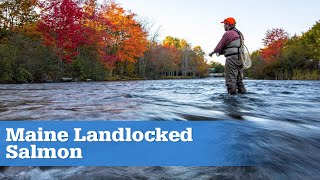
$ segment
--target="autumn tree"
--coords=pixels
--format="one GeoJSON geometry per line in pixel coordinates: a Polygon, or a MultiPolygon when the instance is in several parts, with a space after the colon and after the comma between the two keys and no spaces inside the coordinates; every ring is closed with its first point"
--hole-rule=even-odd
{"type": "Polygon", "coordinates": [[[151,58],[153,50],[158,47],[158,38],[160,34],[161,25],[156,28],[155,29],[155,24],[146,19],[141,18],[138,20],[141,25],[142,25],[143,30],[148,33],[148,38],[147,49],[142,57],[138,58],[138,61],[136,65],[137,66],[136,68],[138,73],[140,77],[146,77],[147,69],[147,65],[151,58]]]}
{"type": "Polygon", "coordinates": [[[4,38],[8,38],[8,36],[18,32],[25,33],[30,31],[34,32],[36,26],[36,22],[38,19],[38,15],[36,11],[35,12],[36,4],[37,3],[32,3],[28,0],[1,0],[0,3],[0,41],[4,38]]]}
{"type": "Polygon", "coordinates": [[[177,75],[180,71],[180,67],[178,63],[180,60],[180,52],[176,48],[168,46],[164,46],[160,44],[151,50],[150,54],[150,58],[148,62],[147,63],[147,72],[148,72],[150,76],[154,77],[165,76],[173,76],[177,75]]]}
{"type": "Polygon", "coordinates": [[[42,33],[45,44],[51,46],[55,50],[56,54],[60,57],[66,62],[72,62],[72,58],[79,54],[78,50],[79,46],[85,44],[88,39],[85,36],[87,33],[82,23],[83,23],[84,13],[78,1],[73,0],[53,0],[49,1],[41,1],[40,8],[41,6],[41,21],[39,25],[39,29],[42,33]]]}
{"type": "Polygon", "coordinates": [[[193,54],[194,54],[190,64],[192,70],[193,76],[203,77],[207,75],[208,75],[208,70],[209,66],[206,61],[204,57],[205,53],[200,46],[197,46],[193,48],[193,54]]]}
{"type": "Polygon", "coordinates": [[[192,67],[190,65],[192,58],[193,57],[195,57],[191,48],[191,46],[186,40],[177,38],[171,36],[167,36],[163,41],[163,45],[168,47],[175,48],[180,52],[180,60],[179,65],[181,69],[182,76],[187,76],[190,71],[191,73],[191,69],[192,67]]]}
{"type": "Polygon", "coordinates": [[[171,36],[167,36],[163,41],[162,45],[163,44],[165,46],[169,46],[174,47],[178,49],[180,48],[180,40],[181,39],[177,38],[171,36]]]}
{"type": "Polygon", "coordinates": [[[0,28],[6,29],[9,30],[14,30],[17,28],[22,28],[27,25],[36,21],[38,17],[38,15],[35,10],[35,7],[36,3],[29,0],[2,0],[0,3],[0,28]]]}
{"type": "Polygon", "coordinates": [[[271,30],[269,30],[267,31],[266,36],[263,40],[263,44],[265,47],[261,52],[262,57],[267,61],[265,62],[273,62],[280,59],[281,51],[288,39],[288,33],[283,30],[284,29],[279,28],[275,28],[271,30]]]}
{"type": "Polygon", "coordinates": [[[143,56],[143,54],[147,49],[147,33],[143,31],[143,29],[139,23],[135,20],[136,14],[125,10],[115,2],[111,1],[102,8],[102,16],[110,22],[111,26],[106,30],[110,36],[110,39],[108,49],[106,53],[108,55],[113,59],[112,63],[119,61],[119,66],[121,75],[123,72],[125,67],[122,65],[127,65],[131,63],[137,63],[137,58],[143,56]]]}
{"type": "Polygon", "coordinates": [[[190,42],[189,44],[186,40],[170,36],[167,36],[162,42],[162,44],[158,44],[156,48],[151,52],[151,66],[148,66],[151,70],[153,65],[154,71],[150,72],[155,72],[156,76],[184,76],[205,77],[208,73],[208,69],[209,67],[204,57],[205,54],[200,46],[195,46],[197,47],[192,48],[190,42]]]}
{"type": "Polygon", "coordinates": [[[91,41],[87,42],[87,46],[93,46],[98,56],[98,61],[104,65],[107,69],[112,69],[112,66],[113,68],[115,62],[119,60],[119,58],[109,52],[111,43],[112,45],[111,36],[109,33],[109,29],[111,29],[111,23],[104,15],[105,7],[101,5],[98,4],[97,0],[88,0],[84,2],[83,10],[84,8],[84,20],[83,18],[84,25],[85,29],[86,27],[87,37],[85,37],[91,41]]]}

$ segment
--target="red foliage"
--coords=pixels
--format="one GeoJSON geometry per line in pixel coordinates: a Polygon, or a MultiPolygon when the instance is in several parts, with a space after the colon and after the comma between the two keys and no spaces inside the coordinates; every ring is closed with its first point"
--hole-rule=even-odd
{"type": "Polygon", "coordinates": [[[81,45],[87,43],[87,39],[84,35],[88,34],[87,30],[82,24],[82,20],[84,16],[84,13],[77,2],[74,0],[51,0],[49,1],[41,1],[40,6],[42,10],[41,16],[41,20],[38,29],[42,32],[43,38],[46,44],[54,48],[60,57],[67,62],[72,62],[72,58],[78,54],[77,48],[81,45]]]}
{"type": "Polygon", "coordinates": [[[263,58],[267,62],[273,62],[280,58],[282,48],[283,48],[288,39],[288,33],[286,33],[283,29],[279,28],[275,28],[277,29],[268,30],[266,34],[266,38],[264,40],[263,38],[263,43],[265,47],[265,48],[261,50],[261,54],[263,58]]]}
{"type": "Polygon", "coordinates": [[[271,30],[269,30],[267,31],[265,39],[263,39],[263,42],[264,46],[268,46],[280,40],[287,40],[288,38],[288,33],[283,30],[285,29],[279,28],[275,28],[271,30]]]}
{"type": "Polygon", "coordinates": [[[140,23],[135,20],[135,14],[125,10],[117,4],[112,2],[98,7],[95,0],[88,0],[84,1],[78,0],[52,0],[48,1],[42,0],[38,3],[42,11],[41,14],[41,20],[38,29],[42,32],[42,36],[46,45],[53,47],[57,55],[67,62],[71,62],[74,57],[78,55],[79,47],[84,45],[89,46],[94,46],[99,57],[100,62],[104,64],[109,68],[112,68],[117,61],[121,61],[136,62],[137,57],[141,57],[146,50],[147,42],[147,34],[143,29],[140,23]]]}

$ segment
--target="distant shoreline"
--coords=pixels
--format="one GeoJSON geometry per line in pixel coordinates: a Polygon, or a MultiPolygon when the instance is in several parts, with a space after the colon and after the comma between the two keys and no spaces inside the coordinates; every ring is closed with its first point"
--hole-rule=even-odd
{"type": "MultiPolygon", "coordinates": [[[[46,84],[65,83],[74,83],[93,82],[118,82],[137,81],[143,81],[162,80],[178,80],[205,79],[224,79],[224,77],[194,77],[190,76],[185,77],[181,76],[176,76],[178,77],[172,77],[152,78],[144,78],[124,77],[111,77],[101,81],[97,81],[89,79],[85,80],[74,80],[74,79],[66,81],[60,80],[62,81],[53,81],[37,82],[33,82],[15,83],[0,83],[0,85],[11,84],[46,84]]],[[[266,81],[320,81],[320,79],[293,79],[295,80],[285,79],[281,80],[281,79],[276,80],[272,79],[259,79],[245,78],[245,80],[249,80],[266,81]]]]}
{"type": "Polygon", "coordinates": [[[70,78],[64,81],[65,80],[57,81],[51,81],[37,82],[33,82],[15,83],[0,83],[0,85],[3,84],[44,84],[49,83],[47,84],[61,83],[65,83],[90,82],[119,82],[134,81],[138,81],[163,80],[177,80],[196,79],[200,79],[211,78],[209,77],[188,77],[178,76],[176,77],[171,77],[153,78],[144,78],[126,77],[113,77],[107,78],[104,80],[97,81],[89,79],[85,80],[77,80],[70,78]]]}

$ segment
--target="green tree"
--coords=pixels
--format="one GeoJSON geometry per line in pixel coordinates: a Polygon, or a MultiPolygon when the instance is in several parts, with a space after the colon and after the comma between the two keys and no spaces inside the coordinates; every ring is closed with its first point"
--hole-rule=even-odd
{"type": "Polygon", "coordinates": [[[224,67],[221,63],[217,62],[214,62],[214,61],[210,63],[210,68],[214,68],[213,74],[214,73],[224,73],[224,67]]]}

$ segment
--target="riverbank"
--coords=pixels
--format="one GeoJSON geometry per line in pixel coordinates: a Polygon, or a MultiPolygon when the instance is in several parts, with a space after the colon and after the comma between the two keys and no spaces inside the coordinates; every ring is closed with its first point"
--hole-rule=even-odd
{"type": "MultiPolygon", "coordinates": [[[[1,84],[27,84],[56,83],[61,83],[80,82],[116,82],[135,81],[139,81],[158,80],[181,80],[196,79],[200,79],[213,78],[211,79],[220,78],[225,78],[223,77],[202,77],[182,76],[167,76],[155,78],[143,78],[137,77],[119,76],[115,76],[113,77],[109,77],[104,80],[98,80],[96,81],[91,79],[81,80],[80,80],[76,78],[62,78],[58,81],[51,81],[35,82],[31,82],[11,83],[0,83],[1,84]]],[[[320,79],[305,78],[297,79],[256,79],[248,77],[244,78],[247,80],[267,81],[319,81],[320,79]]]]}
{"type": "Polygon", "coordinates": [[[145,78],[131,77],[121,76],[118,76],[114,77],[110,77],[105,80],[106,81],[131,81],[148,80],[171,80],[188,79],[202,79],[206,77],[200,77],[184,76],[168,76],[153,78],[145,78]]]}
{"type": "Polygon", "coordinates": [[[210,78],[208,77],[201,77],[183,76],[167,76],[155,78],[143,78],[137,77],[119,76],[115,76],[113,77],[109,77],[104,80],[91,80],[93,79],[80,80],[76,78],[72,78],[66,77],[62,78],[58,81],[50,81],[36,82],[32,82],[10,83],[0,83],[1,84],[25,84],[52,83],[60,83],[79,82],[109,82],[134,81],[153,80],[176,80],[195,79],[199,79],[210,78]]]}

